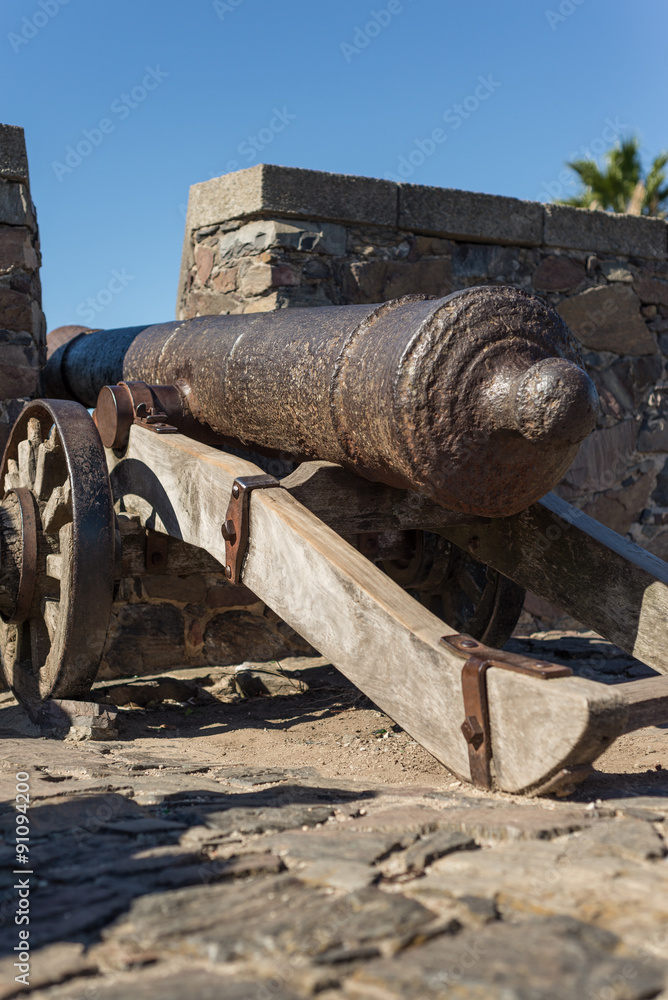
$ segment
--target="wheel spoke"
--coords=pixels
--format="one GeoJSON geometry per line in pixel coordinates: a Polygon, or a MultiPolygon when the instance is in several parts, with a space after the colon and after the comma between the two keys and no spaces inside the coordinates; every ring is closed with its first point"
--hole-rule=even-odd
{"type": "Polygon", "coordinates": [[[471,567],[464,565],[457,577],[458,582],[464,592],[475,604],[479,601],[483,593],[483,588],[475,578],[472,571],[471,567]]]}
{"type": "Polygon", "coordinates": [[[38,450],[42,442],[41,424],[37,418],[31,418],[28,422],[27,431],[28,437],[18,444],[18,464],[20,480],[20,485],[30,489],[34,489],[38,450]]]}
{"type": "Polygon", "coordinates": [[[30,643],[32,660],[31,666],[35,677],[39,676],[39,672],[49,653],[51,646],[51,639],[47,625],[41,617],[37,616],[29,620],[30,643]]]}
{"type": "Polygon", "coordinates": [[[48,439],[39,445],[37,456],[34,491],[39,500],[47,500],[56,487],[63,484],[66,475],[65,458],[60,439],[54,426],[48,439]]]}
{"type": "Polygon", "coordinates": [[[53,643],[55,634],[57,630],[59,617],[60,604],[59,600],[51,598],[44,598],[42,602],[42,616],[47,629],[50,643],[53,643]]]}
{"type": "Polygon", "coordinates": [[[13,459],[9,459],[7,463],[7,471],[5,477],[4,488],[5,492],[21,486],[21,478],[17,461],[13,459]]]}
{"type": "Polygon", "coordinates": [[[46,556],[46,573],[47,577],[60,581],[61,579],[63,558],[61,555],[51,554],[46,556]]]}
{"type": "Polygon", "coordinates": [[[72,518],[71,492],[71,486],[68,479],[63,485],[55,487],[51,494],[42,514],[42,522],[43,530],[48,534],[56,534],[64,524],[72,518]]]}

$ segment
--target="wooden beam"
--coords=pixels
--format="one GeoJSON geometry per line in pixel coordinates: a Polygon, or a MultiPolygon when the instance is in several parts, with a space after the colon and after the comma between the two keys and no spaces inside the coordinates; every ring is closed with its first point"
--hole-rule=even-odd
{"type": "Polygon", "coordinates": [[[400,490],[361,478],[332,463],[314,461],[301,463],[293,473],[281,481],[281,486],[320,519],[340,534],[410,529],[437,530],[447,525],[489,523],[491,519],[450,511],[417,492],[400,490]]]}
{"type": "Polygon", "coordinates": [[[549,492],[541,501],[519,514],[478,524],[472,529],[459,526],[446,526],[441,531],[445,537],[527,589],[552,603],[621,648],[662,673],[668,673],[668,657],[663,640],[668,620],[668,564],[549,492]]]}
{"type": "MultiPolygon", "coordinates": [[[[462,660],[439,639],[451,631],[282,488],[254,491],[250,501],[250,543],[242,574],[243,582],[333,663],[370,698],[450,770],[469,781],[468,749],[459,729],[464,717],[461,683],[462,660]]],[[[531,791],[562,770],[590,763],[625,729],[626,707],[614,687],[574,677],[544,681],[492,667],[487,674],[496,786],[510,792],[531,791]]],[[[220,529],[234,477],[261,472],[250,463],[175,434],[162,436],[134,425],[124,457],[106,452],[115,499],[140,514],[145,524],[205,549],[222,563],[224,559],[224,543],[220,529]]]]}

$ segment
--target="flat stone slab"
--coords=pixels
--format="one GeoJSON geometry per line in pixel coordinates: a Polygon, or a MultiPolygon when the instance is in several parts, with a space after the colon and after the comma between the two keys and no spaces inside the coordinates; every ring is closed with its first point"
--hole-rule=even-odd
{"type": "Polygon", "coordinates": [[[578,922],[561,917],[520,925],[495,923],[476,931],[465,931],[451,938],[444,936],[404,954],[400,963],[390,959],[367,963],[353,974],[346,984],[345,996],[355,1000],[371,996],[397,1000],[439,1000],[451,996],[468,1000],[526,998],[533,1000],[571,1000],[575,998],[613,996],[639,1000],[661,990],[665,975],[658,964],[615,955],[617,938],[578,922]],[[622,983],[622,990],[610,994],[611,983],[622,983]]]}

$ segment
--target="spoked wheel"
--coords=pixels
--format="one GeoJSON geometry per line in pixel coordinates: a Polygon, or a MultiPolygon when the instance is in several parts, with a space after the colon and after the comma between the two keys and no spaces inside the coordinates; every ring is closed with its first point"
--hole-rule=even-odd
{"type": "Polygon", "coordinates": [[[523,605],[525,593],[523,589],[487,565],[476,560],[442,537],[431,532],[411,531],[403,533],[404,558],[385,559],[380,564],[384,571],[432,612],[457,631],[466,633],[490,646],[502,647],[510,637],[518,621],[523,605]]]}
{"type": "Polygon", "coordinates": [[[25,407],[14,426],[4,454],[0,477],[5,496],[0,507],[0,659],[6,680],[22,705],[30,706],[49,697],[76,698],[86,694],[94,680],[104,646],[113,596],[114,566],[114,511],[104,452],[97,430],[86,409],[77,403],[57,400],[36,400],[25,407]]]}

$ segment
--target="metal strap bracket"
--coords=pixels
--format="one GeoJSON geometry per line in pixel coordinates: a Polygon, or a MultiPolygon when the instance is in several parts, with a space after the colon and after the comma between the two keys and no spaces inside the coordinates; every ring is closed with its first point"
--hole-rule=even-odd
{"type": "Polygon", "coordinates": [[[237,477],[233,483],[230,500],[221,530],[225,543],[225,576],[231,583],[238,584],[241,580],[241,569],[249,541],[249,504],[251,492],[256,489],[280,488],[280,483],[274,476],[262,474],[257,475],[237,477]]]}
{"type": "Polygon", "coordinates": [[[453,634],[440,639],[459,655],[466,658],[462,671],[462,687],[465,711],[465,719],[461,728],[468,747],[472,783],[486,790],[492,788],[492,774],[491,770],[492,750],[486,675],[490,666],[522,673],[545,680],[573,675],[571,668],[492,648],[464,634],[453,634]]]}

